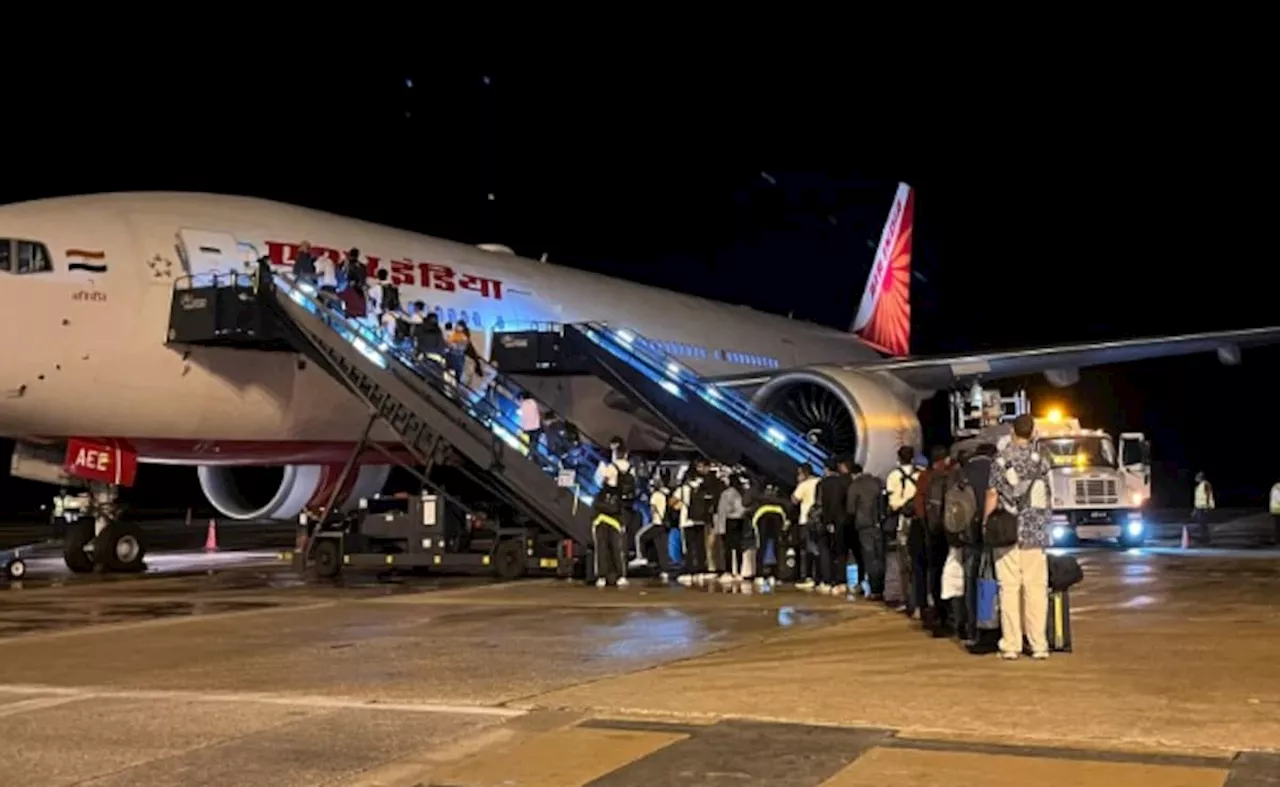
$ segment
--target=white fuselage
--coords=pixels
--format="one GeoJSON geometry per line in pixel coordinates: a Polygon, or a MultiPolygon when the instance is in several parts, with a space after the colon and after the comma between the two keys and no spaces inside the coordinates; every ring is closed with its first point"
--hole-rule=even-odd
{"type": "Polygon", "coordinates": [[[214,441],[349,441],[357,439],[365,414],[361,406],[319,370],[288,354],[197,348],[184,351],[165,346],[174,281],[196,270],[239,267],[263,254],[284,265],[292,261],[292,245],[304,240],[333,251],[355,247],[399,278],[403,301],[419,300],[466,317],[483,353],[494,325],[602,320],[687,349],[681,360],[703,376],[716,376],[825,362],[844,363],[876,359],[879,355],[851,334],[691,296],[671,290],[660,289],[309,210],[255,199],[195,194],[144,193],[60,198],[0,207],[0,239],[43,243],[52,259],[52,271],[22,274],[0,271],[0,312],[5,323],[6,347],[0,358],[0,435],[21,438],[84,436],[214,441]],[[87,260],[107,270],[69,270],[70,263],[87,260]]]}

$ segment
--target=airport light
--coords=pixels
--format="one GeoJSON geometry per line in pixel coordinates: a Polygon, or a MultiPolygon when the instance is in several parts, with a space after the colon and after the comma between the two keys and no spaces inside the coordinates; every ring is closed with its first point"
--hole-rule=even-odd
{"type": "Polygon", "coordinates": [[[1060,423],[1063,418],[1063,414],[1061,410],[1057,408],[1052,408],[1047,415],[1047,420],[1052,423],[1060,423]]]}
{"type": "Polygon", "coordinates": [[[1144,525],[1140,520],[1138,521],[1132,521],[1128,523],[1127,528],[1128,534],[1132,537],[1140,537],[1143,533],[1144,525]]]}
{"type": "Polygon", "coordinates": [[[1145,495],[1141,492],[1134,492],[1131,497],[1133,505],[1137,506],[1143,504],[1145,500],[1145,495]]]}
{"type": "Polygon", "coordinates": [[[1055,526],[1052,531],[1052,540],[1055,542],[1059,542],[1065,539],[1067,532],[1065,527],[1061,526],[1055,526]]]}

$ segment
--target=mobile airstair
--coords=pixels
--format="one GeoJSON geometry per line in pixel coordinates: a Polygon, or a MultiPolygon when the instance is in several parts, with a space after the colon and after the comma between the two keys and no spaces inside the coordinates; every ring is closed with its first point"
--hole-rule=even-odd
{"type": "MultiPolygon", "coordinates": [[[[364,321],[346,317],[337,301],[287,276],[269,274],[265,269],[257,276],[230,274],[221,279],[182,280],[175,286],[170,319],[169,344],[236,347],[303,352],[371,408],[370,430],[378,419],[386,423],[429,476],[443,449],[450,446],[471,469],[470,475],[520,515],[577,546],[569,552],[584,555],[591,542],[592,500],[598,490],[593,474],[605,451],[582,434],[572,441],[557,441],[558,453],[548,449],[548,440],[530,446],[519,428],[517,399],[523,389],[501,374],[485,392],[470,390],[445,373],[436,361],[415,359],[410,348],[389,342],[364,321]]],[[[364,449],[369,429],[356,450],[364,449]]]]}

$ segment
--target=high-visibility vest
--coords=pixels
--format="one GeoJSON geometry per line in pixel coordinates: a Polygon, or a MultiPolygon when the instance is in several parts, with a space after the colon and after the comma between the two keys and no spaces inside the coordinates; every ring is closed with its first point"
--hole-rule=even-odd
{"type": "Polygon", "coordinates": [[[593,522],[593,527],[602,524],[607,525],[621,531],[623,530],[623,525],[618,519],[610,515],[603,513],[598,513],[593,522]]]}
{"type": "Polygon", "coordinates": [[[1270,512],[1276,515],[1280,515],[1280,483],[1277,483],[1272,487],[1270,495],[1270,512]]]}
{"type": "Polygon", "coordinates": [[[752,527],[758,529],[758,524],[761,517],[768,515],[776,515],[782,519],[785,525],[786,521],[786,516],[785,511],[781,505],[769,503],[759,506],[752,518],[752,527]]]}
{"type": "Polygon", "coordinates": [[[1194,496],[1194,507],[1198,510],[1207,510],[1216,508],[1211,485],[1206,480],[1196,484],[1194,496]]]}

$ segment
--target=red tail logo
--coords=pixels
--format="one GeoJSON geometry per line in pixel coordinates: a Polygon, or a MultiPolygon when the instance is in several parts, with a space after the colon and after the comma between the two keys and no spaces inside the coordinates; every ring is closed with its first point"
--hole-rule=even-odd
{"type": "Polygon", "coordinates": [[[910,351],[910,295],[914,192],[906,183],[899,185],[893,204],[877,247],[873,265],[851,331],[876,348],[895,356],[907,356],[910,351]]]}

